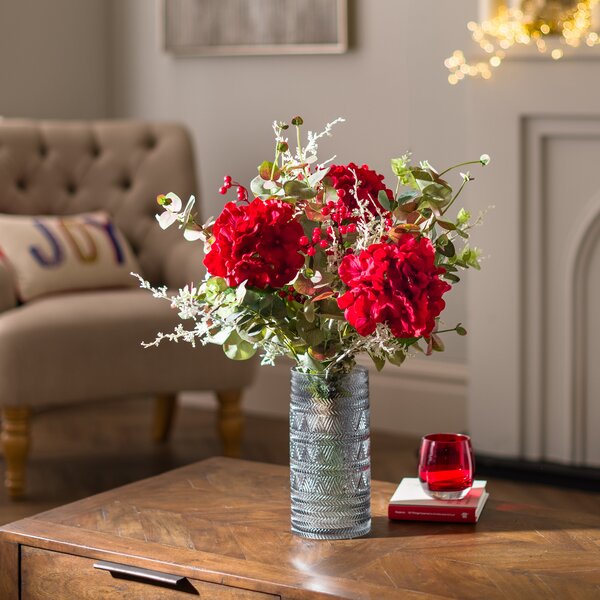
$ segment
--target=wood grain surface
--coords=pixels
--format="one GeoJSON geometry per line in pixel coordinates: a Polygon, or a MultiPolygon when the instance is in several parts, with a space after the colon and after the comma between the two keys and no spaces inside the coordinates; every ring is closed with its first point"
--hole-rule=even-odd
{"type": "MultiPolygon", "coordinates": [[[[27,496],[16,502],[9,499],[0,485],[0,525],[14,521],[135,481],[220,454],[222,450],[217,427],[217,412],[184,405],[178,407],[169,444],[156,444],[151,436],[154,411],[153,399],[121,399],[54,409],[33,416],[31,425],[33,439],[28,468],[27,496]]],[[[564,510],[596,514],[600,512],[600,494],[525,482],[489,478],[488,487],[493,497],[564,510]]],[[[416,477],[418,438],[373,431],[371,441],[373,479],[398,482],[405,476],[416,477]]],[[[242,446],[242,458],[287,466],[288,462],[288,443],[289,421],[246,414],[246,424],[242,446]]],[[[5,466],[0,455],[0,479],[4,478],[5,466]]]]}
{"type": "Polygon", "coordinates": [[[0,539],[89,558],[109,560],[163,571],[189,578],[298,599],[317,598],[474,598],[557,598],[596,599],[600,597],[600,516],[541,508],[537,506],[490,498],[478,525],[388,521],[386,514],[387,502],[396,486],[390,483],[373,482],[373,531],[365,538],[343,541],[316,541],[300,539],[289,532],[288,468],[223,458],[214,458],[58,508],[0,529],[0,539]]]}
{"type": "Polygon", "coordinates": [[[19,547],[17,543],[5,542],[0,541],[0,599],[5,600],[19,600],[20,596],[19,591],[19,547]]]}
{"type": "Polygon", "coordinates": [[[131,578],[114,577],[108,572],[94,569],[95,560],[28,547],[24,547],[21,554],[22,568],[22,596],[28,600],[107,600],[125,598],[129,599],[138,598],[145,600],[177,600],[186,594],[212,600],[275,600],[280,597],[206,582],[186,580],[176,589],[169,586],[162,586],[148,581],[131,578]]]}

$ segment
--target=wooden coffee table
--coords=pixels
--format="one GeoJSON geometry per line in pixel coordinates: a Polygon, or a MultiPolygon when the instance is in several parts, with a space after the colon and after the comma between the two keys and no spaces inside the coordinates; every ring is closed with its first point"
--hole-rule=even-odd
{"type": "Polygon", "coordinates": [[[600,517],[555,512],[501,501],[491,496],[478,525],[387,521],[386,503],[397,485],[379,482],[373,484],[373,532],[366,538],[344,541],[312,541],[293,536],[289,531],[288,470],[284,467],[220,458],[214,458],[92,497],[0,528],[0,596],[1,600],[178,599],[197,597],[214,600],[248,600],[328,598],[412,599],[455,598],[467,599],[600,598],[600,517]]]}

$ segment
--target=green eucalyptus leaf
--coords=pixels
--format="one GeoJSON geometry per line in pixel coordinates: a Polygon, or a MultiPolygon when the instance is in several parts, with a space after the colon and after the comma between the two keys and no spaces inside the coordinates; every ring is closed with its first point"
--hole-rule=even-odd
{"type": "Polygon", "coordinates": [[[411,190],[404,192],[397,197],[397,202],[401,205],[414,201],[420,194],[417,190],[411,190]]]}
{"type": "Polygon", "coordinates": [[[381,371],[384,368],[385,364],[385,359],[382,358],[371,353],[368,354],[371,358],[377,370],[377,371],[381,371]]]}
{"type": "Polygon", "coordinates": [[[479,270],[480,269],[479,258],[481,254],[481,250],[477,248],[470,248],[467,244],[461,251],[458,255],[459,261],[463,263],[469,267],[479,270]]]}
{"type": "Polygon", "coordinates": [[[460,282],[460,277],[454,274],[455,273],[449,273],[447,272],[443,274],[442,275],[443,278],[454,283],[456,283],[460,282]]]}
{"type": "Polygon", "coordinates": [[[315,288],[313,283],[307,278],[300,274],[295,281],[293,286],[295,290],[299,293],[304,295],[311,296],[315,293],[315,288]]]}
{"type": "Polygon", "coordinates": [[[314,322],[315,318],[315,306],[313,302],[309,301],[307,301],[304,306],[303,313],[306,320],[310,323],[314,322]]]}
{"type": "Polygon", "coordinates": [[[224,278],[218,277],[212,277],[206,281],[205,284],[206,289],[215,292],[220,292],[226,290],[228,287],[226,282],[224,278]]]}
{"type": "Polygon", "coordinates": [[[233,331],[226,341],[223,345],[223,350],[227,357],[233,360],[246,360],[252,357],[257,352],[254,344],[242,339],[236,331],[233,331]]]}
{"type": "Polygon", "coordinates": [[[449,231],[453,231],[456,229],[456,225],[453,223],[448,221],[440,220],[438,218],[437,224],[444,229],[449,231]]]}
{"type": "Polygon", "coordinates": [[[470,212],[466,210],[463,208],[461,208],[458,213],[456,219],[457,225],[461,226],[467,224],[470,220],[471,216],[470,212]]]}
{"type": "Polygon", "coordinates": [[[452,241],[449,240],[445,234],[439,237],[437,241],[438,246],[438,250],[443,256],[447,257],[451,257],[456,254],[455,247],[452,241]],[[445,243],[440,243],[441,238],[445,238],[445,243]]]}
{"type": "Polygon", "coordinates": [[[249,336],[256,336],[262,333],[264,327],[263,323],[259,322],[252,324],[246,331],[249,336]]]}
{"type": "Polygon", "coordinates": [[[264,184],[265,180],[260,177],[262,176],[258,175],[250,182],[250,188],[254,196],[264,199],[271,197],[271,193],[269,189],[264,188],[264,184]]]}
{"type": "Polygon", "coordinates": [[[443,342],[442,340],[437,334],[433,333],[431,336],[431,340],[432,348],[435,351],[440,352],[444,351],[445,347],[443,342]]]}
{"type": "Polygon", "coordinates": [[[314,198],[317,194],[317,192],[311,188],[305,183],[295,179],[286,182],[283,187],[284,191],[287,196],[293,197],[301,199],[309,199],[314,198]]]}
{"type": "Polygon", "coordinates": [[[324,342],[325,338],[323,332],[319,329],[315,328],[307,331],[303,334],[303,338],[308,346],[315,347],[324,342]]]}
{"type": "Polygon", "coordinates": [[[393,210],[392,209],[392,206],[390,201],[385,190],[380,190],[378,194],[378,200],[381,206],[385,209],[389,211],[393,210]]]}
{"type": "Polygon", "coordinates": [[[280,169],[272,162],[268,161],[263,161],[258,168],[259,175],[262,180],[270,180],[275,181],[280,178],[281,173],[280,169]]]}
{"type": "Polygon", "coordinates": [[[399,179],[402,184],[416,189],[417,185],[410,164],[410,155],[403,155],[402,157],[391,159],[391,168],[393,172],[399,179]]]}
{"type": "Polygon", "coordinates": [[[467,330],[460,324],[456,327],[456,331],[458,335],[462,336],[466,336],[467,334],[467,330]]]}
{"type": "Polygon", "coordinates": [[[392,364],[396,366],[401,366],[405,360],[406,358],[406,352],[403,350],[399,350],[394,353],[388,355],[388,361],[392,364]]]}

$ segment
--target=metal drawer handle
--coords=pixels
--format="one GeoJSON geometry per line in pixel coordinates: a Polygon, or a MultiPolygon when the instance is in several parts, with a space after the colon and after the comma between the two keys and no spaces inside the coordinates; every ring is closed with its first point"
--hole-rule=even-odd
{"type": "Polygon", "coordinates": [[[175,587],[188,580],[183,576],[179,576],[148,569],[126,565],[105,561],[99,561],[93,564],[93,568],[110,572],[115,577],[123,577],[147,580],[152,582],[175,587]]]}

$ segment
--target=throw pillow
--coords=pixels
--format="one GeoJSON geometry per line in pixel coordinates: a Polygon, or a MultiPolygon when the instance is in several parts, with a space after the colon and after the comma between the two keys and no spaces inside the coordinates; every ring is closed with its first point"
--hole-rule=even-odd
{"type": "Polygon", "coordinates": [[[127,241],[106,213],[97,212],[68,216],[29,216],[0,214],[0,260],[4,261],[12,274],[19,299],[24,302],[52,293],[90,289],[138,286],[137,281],[129,274],[133,272],[140,272],[137,260],[127,241]]]}

